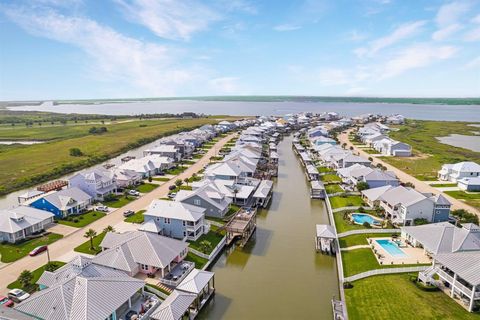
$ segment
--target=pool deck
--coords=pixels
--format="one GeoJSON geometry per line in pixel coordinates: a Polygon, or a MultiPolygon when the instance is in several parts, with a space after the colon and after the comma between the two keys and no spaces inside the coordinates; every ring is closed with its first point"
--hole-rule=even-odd
{"type": "Polygon", "coordinates": [[[387,252],[383,247],[378,244],[375,240],[392,240],[392,237],[385,237],[383,238],[368,238],[367,241],[373,245],[373,250],[377,249],[377,253],[379,253],[383,256],[380,259],[375,253],[374,255],[377,260],[380,264],[391,264],[395,265],[410,264],[421,264],[432,263],[429,257],[425,255],[424,250],[419,248],[414,248],[410,246],[401,246],[400,249],[407,255],[404,257],[396,257],[387,252]]]}

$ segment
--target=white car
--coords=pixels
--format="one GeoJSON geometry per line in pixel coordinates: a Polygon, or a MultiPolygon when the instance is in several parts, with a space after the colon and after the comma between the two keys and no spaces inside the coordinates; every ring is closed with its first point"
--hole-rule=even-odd
{"type": "Polygon", "coordinates": [[[14,301],[14,302],[19,303],[25,300],[30,297],[30,294],[29,294],[24,291],[20,289],[12,289],[8,294],[8,298],[9,298],[14,301]]]}
{"type": "Polygon", "coordinates": [[[140,194],[138,191],[134,190],[129,190],[128,193],[129,195],[134,196],[139,196],[140,194]]]}
{"type": "Polygon", "coordinates": [[[108,210],[109,210],[107,206],[97,206],[96,209],[96,211],[104,212],[108,212],[108,210]]]}

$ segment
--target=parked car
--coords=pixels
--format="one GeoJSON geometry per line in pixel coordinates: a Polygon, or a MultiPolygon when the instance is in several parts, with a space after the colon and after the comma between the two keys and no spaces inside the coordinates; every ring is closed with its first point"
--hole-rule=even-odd
{"type": "Polygon", "coordinates": [[[139,196],[140,194],[138,191],[134,190],[129,190],[128,193],[129,195],[134,196],[139,196]]]}
{"type": "Polygon", "coordinates": [[[177,188],[176,187],[175,185],[171,185],[170,187],[169,185],[169,190],[173,190],[177,188]]]}
{"type": "Polygon", "coordinates": [[[20,289],[16,288],[17,289],[13,289],[8,292],[8,298],[9,298],[15,302],[18,303],[24,301],[30,297],[30,294],[29,294],[24,291],[20,289]]]}
{"type": "Polygon", "coordinates": [[[124,212],[123,215],[124,217],[128,217],[134,214],[135,212],[132,210],[128,210],[124,212]]]}
{"type": "Polygon", "coordinates": [[[98,206],[96,207],[96,211],[104,212],[108,212],[108,210],[109,210],[107,206],[105,206],[101,205],[103,206],[98,206]]]}
{"type": "Polygon", "coordinates": [[[44,246],[39,246],[33,249],[29,254],[29,256],[35,256],[47,250],[48,249],[47,245],[42,245],[44,246]]]}
{"type": "Polygon", "coordinates": [[[4,296],[0,296],[0,305],[2,306],[9,307],[13,307],[14,303],[12,300],[7,297],[4,296]]]}
{"type": "Polygon", "coordinates": [[[169,193],[168,196],[170,198],[175,198],[176,194],[174,191],[173,193],[169,193]]]}

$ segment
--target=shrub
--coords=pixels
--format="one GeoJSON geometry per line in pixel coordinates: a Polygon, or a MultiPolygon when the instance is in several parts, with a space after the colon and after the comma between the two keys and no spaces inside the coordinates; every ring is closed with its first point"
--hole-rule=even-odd
{"type": "Polygon", "coordinates": [[[464,209],[459,209],[455,210],[452,210],[450,214],[458,218],[460,223],[474,223],[478,225],[479,224],[479,220],[478,216],[464,209]]]}
{"type": "Polygon", "coordinates": [[[428,220],[424,218],[417,218],[415,219],[414,220],[414,225],[421,225],[428,224],[428,220]]]}
{"type": "Polygon", "coordinates": [[[97,216],[97,213],[93,213],[92,216],[95,217],[97,216]]]}
{"type": "Polygon", "coordinates": [[[358,182],[356,186],[356,187],[358,191],[362,191],[368,189],[369,189],[369,187],[368,183],[361,181],[363,182],[358,182]]]}
{"type": "Polygon", "coordinates": [[[370,223],[369,223],[365,221],[363,224],[364,227],[367,228],[371,228],[371,227],[370,223]]]}
{"type": "Polygon", "coordinates": [[[69,151],[70,156],[77,157],[83,156],[84,155],[82,151],[78,148],[70,148],[69,151]]]}
{"type": "Polygon", "coordinates": [[[80,221],[76,218],[74,219],[73,220],[74,223],[78,223],[80,221]]]}
{"type": "Polygon", "coordinates": [[[358,212],[363,213],[367,212],[366,211],[365,208],[361,207],[359,207],[358,212]]]}
{"type": "Polygon", "coordinates": [[[345,289],[349,289],[353,288],[353,284],[352,283],[347,281],[348,282],[344,282],[343,284],[343,288],[345,289]]]}

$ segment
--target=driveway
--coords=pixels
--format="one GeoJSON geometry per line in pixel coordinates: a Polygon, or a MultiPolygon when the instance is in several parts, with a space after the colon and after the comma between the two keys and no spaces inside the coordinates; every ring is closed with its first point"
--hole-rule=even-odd
{"type": "Polygon", "coordinates": [[[372,164],[375,165],[379,163],[386,167],[388,170],[393,171],[402,182],[410,182],[414,184],[416,190],[420,192],[425,193],[441,194],[451,202],[453,209],[464,209],[476,214],[480,217],[480,212],[475,208],[466,204],[461,201],[450,196],[444,193],[440,190],[434,187],[423,181],[421,181],[399,169],[377,158],[373,155],[365,152],[356,146],[351,143],[348,138],[349,133],[352,129],[348,129],[346,133],[343,133],[338,136],[341,145],[346,142],[348,150],[352,146],[356,152],[360,155],[366,158],[370,157],[374,158],[372,164]]]}
{"type": "MultiPolygon", "coordinates": [[[[62,260],[66,257],[71,258],[72,254],[74,248],[87,240],[83,235],[90,228],[100,232],[108,226],[115,226],[124,220],[123,211],[128,210],[138,211],[147,208],[152,201],[167,196],[168,192],[168,186],[173,184],[176,179],[183,179],[191,177],[192,174],[197,172],[210,162],[209,158],[216,155],[221,148],[232,138],[237,134],[233,133],[219,140],[200,160],[188,168],[182,173],[174,177],[168,182],[124,206],[113,211],[104,217],[90,224],[83,228],[78,228],[63,238],[49,245],[49,249],[51,260],[62,260]]],[[[42,254],[34,257],[27,256],[12,263],[6,266],[1,269],[1,274],[0,293],[6,293],[8,284],[16,280],[19,274],[24,270],[28,270],[32,271],[42,266],[47,263],[47,255],[42,254]]]]}

